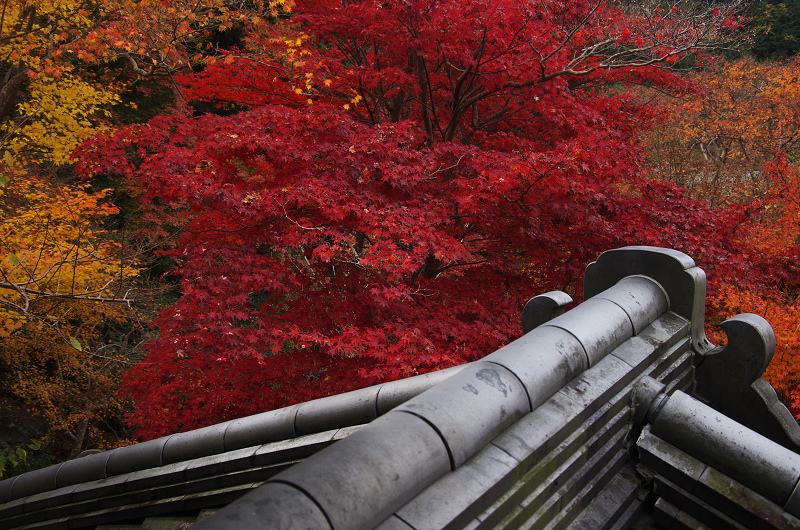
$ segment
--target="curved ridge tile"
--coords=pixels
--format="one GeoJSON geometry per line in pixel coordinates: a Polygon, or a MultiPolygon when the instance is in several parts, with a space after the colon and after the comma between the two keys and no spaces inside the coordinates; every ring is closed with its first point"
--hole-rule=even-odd
{"type": "Polygon", "coordinates": [[[295,434],[299,436],[343,427],[368,423],[377,417],[377,406],[378,386],[370,387],[300,404],[295,419],[295,434]]]}
{"type": "Polygon", "coordinates": [[[106,464],[111,455],[115,451],[109,451],[105,452],[92,454],[64,462],[58,471],[56,477],[56,487],[60,487],[106,478],[107,476],[106,464]]]}
{"type": "Polygon", "coordinates": [[[224,509],[214,514],[213,518],[205,519],[192,527],[196,530],[240,530],[250,528],[277,528],[289,530],[314,529],[332,529],[328,520],[317,504],[303,492],[288,484],[273,482],[264,485],[229,505],[232,510],[224,509]]]}
{"type": "Polygon", "coordinates": [[[644,276],[638,275],[624,278],[610,288],[598,294],[593,298],[608,300],[618,305],[628,315],[632,325],[634,334],[638,334],[658,318],[669,310],[669,300],[663,288],[654,279],[644,276]]]}
{"type": "Polygon", "coordinates": [[[557,327],[542,326],[536,328],[514,341],[484,358],[484,360],[502,365],[516,375],[524,385],[530,401],[530,410],[533,410],[545,401],[576,376],[588,368],[588,360],[582,345],[571,333],[557,327]]]}
{"type": "Polygon", "coordinates": [[[633,326],[627,313],[617,304],[608,300],[592,298],[570,311],[540,327],[556,327],[569,332],[580,342],[586,353],[589,367],[594,366],[608,353],[633,335],[633,326]]]}
{"type": "Polygon", "coordinates": [[[515,374],[502,366],[492,362],[480,361],[470,365],[453,377],[398,407],[394,410],[407,412],[425,419],[441,433],[454,460],[454,466],[458,467],[512,423],[531,410],[528,395],[522,383],[515,374]]]}
{"type": "Polygon", "coordinates": [[[108,476],[119,475],[127,473],[160,466],[162,465],[162,453],[163,449],[170,437],[164,437],[158,439],[152,440],[121,448],[113,452],[109,457],[107,462],[106,471],[108,476]]]}
{"type": "Polygon", "coordinates": [[[162,465],[216,454],[224,452],[224,435],[229,423],[227,422],[176,434],[169,437],[163,447],[162,454],[162,465]]]}
{"type": "Polygon", "coordinates": [[[747,486],[781,506],[789,501],[800,480],[800,455],[740,424],[679,390],[672,395],[663,399],[658,410],[648,415],[652,422],[651,432],[671,444],[747,486]]]}
{"type": "Polygon", "coordinates": [[[378,415],[384,414],[405,402],[415,397],[423,392],[453,376],[465,367],[462,365],[423,374],[382,384],[378,392],[377,403],[377,409],[378,415]]]}
{"type": "Polygon", "coordinates": [[[279,482],[290,484],[304,492],[319,505],[336,529],[358,530],[376,526],[435,480],[450,470],[450,459],[441,437],[426,421],[414,415],[392,411],[326,449],[275,476],[268,484],[279,482]]]}
{"type": "Polygon", "coordinates": [[[63,463],[29,472],[19,476],[17,480],[13,483],[11,490],[11,499],[14,500],[26,497],[47,491],[56,489],[56,477],[60,469],[65,463],[63,463]]]}
{"type": "Polygon", "coordinates": [[[630,246],[603,252],[594,263],[587,265],[584,282],[584,295],[587,299],[614,285],[625,277],[639,275],[645,275],[657,281],[667,294],[669,301],[669,309],[692,323],[692,339],[694,350],[702,353],[714,347],[705,336],[705,310],[706,276],[704,271],[697,266],[692,258],[682,252],[671,249],[646,246],[630,246]]]}
{"type": "Polygon", "coordinates": [[[0,481],[0,504],[6,503],[12,501],[11,492],[15,481],[19,479],[19,475],[14,477],[0,481]]]}
{"type": "Polygon", "coordinates": [[[294,425],[299,404],[294,406],[278,409],[229,421],[224,434],[224,448],[228,451],[250,447],[292,438],[296,436],[294,425]]]}

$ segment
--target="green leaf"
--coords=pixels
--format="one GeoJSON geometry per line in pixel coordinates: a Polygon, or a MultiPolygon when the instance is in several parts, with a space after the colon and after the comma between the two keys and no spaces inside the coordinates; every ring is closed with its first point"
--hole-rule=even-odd
{"type": "MultiPolygon", "coordinates": [[[[12,167],[14,162],[13,157],[10,152],[11,151],[6,150],[3,156],[3,160],[8,167],[12,167]]],[[[0,174],[0,188],[4,187],[8,183],[10,178],[4,174],[0,174]]]]}
{"type": "MultiPolygon", "coordinates": [[[[10,253],[8,258],[10,263],[13,267],[16,267],[20,262],[19,258],[13,253],[10,253]]],[[[0,186],[2,186],[2,183],[0,183],[0,186]]]]}
{"type": "Polygon", "coordinates": [[[82,347],[80,343],[76,338],[71,336],[70,339],[70,343],[76,350],[81,351],[82,351],[82,347]]]}

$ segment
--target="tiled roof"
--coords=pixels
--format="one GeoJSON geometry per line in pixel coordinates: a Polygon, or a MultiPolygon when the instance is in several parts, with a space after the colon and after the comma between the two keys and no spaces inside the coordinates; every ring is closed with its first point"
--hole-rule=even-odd
{"type": "Polygon", "coordinates": [[[772,330],[759,316],[743,315],[726,324],[730,345],[716,351],[704,336],[705,275],[686,254],[664,249],[629,247],[605,253],[586,269],[585,302],[564,314],[569,297],[557,291],[533,298],[522,313],[524,336],[475,363],[348,393],[78,459],[0,482],[0,528],[177,528],[192,524],[197,530],[263,528],[405,529],[446,528],[625,528],[658,524],[661,528],[754,524],[767,528],[800,528],[794,489],[800,479],[799,428],[760,377],[774,349],[772,330]],[[722,380],[733,359],[750,370],[733,382],[722,380]],[[722,416],[714,404],[745,400],[722,416]]]}
{"type": "Polygon", "coordinates": [[[131,513],[138,515],[145,505],[152,506],[143,513],[162,514],[192,506],[201,507],[229,502],[283,468],[308,456],[350,433],[354,428],[371,420],[413,396],[444,380],[463,367],[449,369],[309,402],[105,452],[97,453],[0,481],[0,528],[54,520],[84,518],[87,522],[85,527],[93,526],[92,521],[107,521],[117,519],[105,513],[131,513]],[[107,499],[108,509],[97,510],[98,499],[107,499]],[[175,494],[193,493],[195,501],[175,494]]]}

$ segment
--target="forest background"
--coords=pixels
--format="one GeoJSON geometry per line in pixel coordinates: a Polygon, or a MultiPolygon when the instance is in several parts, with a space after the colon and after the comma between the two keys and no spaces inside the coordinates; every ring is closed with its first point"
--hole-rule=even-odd
{"type": "Polygon", "coordinates": [[[148,0],[4,0],[0,22],[0,479],[75,455],[88,448],[105,449],[477,359],[518,336],[522,304],[534,294],[560,288],[580,301],[582,269],[605,250],[635,243],[669,247],[688,253],[708,273],[707,332],[719,345],[726,340],[718,324],[741,311],[762,314],[776,330],[779,346],[765,376],[793,413],[800,416],[800,171],[800,0],[718,3],[710,1],[404,0],[209,0],[205,2],[148,0]]]}

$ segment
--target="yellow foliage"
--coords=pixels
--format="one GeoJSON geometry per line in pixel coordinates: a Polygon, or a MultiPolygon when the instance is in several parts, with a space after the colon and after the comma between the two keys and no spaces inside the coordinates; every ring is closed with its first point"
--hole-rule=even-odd
{"type": "MultiPolygon", "coordinates": [[[[76,449],[104,418],[119,417],[122,404],[117,395],[117,384],[131,352],[141,341],[141,325],[131,317],[127,291],[137,276],[136,264],[123,255],[122,236],[103,230],[102,221],[117,210],[106,201],[106,194],[81,185],[59,185],[38,177],[46,167],[66,164],[78,145],[109,127],[110,107],[119,101],[122,88],[97,81],[104,64],[125,65],[139,76],[171,74],[204,60],[206,39],[215,30],[232,28],[236,22],[263,25],[256,13],[290,12],[291,0],[258,0],[239,11],[225,0],[208,0],[202,3],[186,0],[4,0],[0,16],[0,399],[10,396],[26,404],[76,449]]],[[[302,86],[312,87],[310,79],[302,86]]]]}
{"type": "Polygon", "coordinates": [[[94,6],[84,2],[41,0],[5,0],[0,31],[0,57],[8,58],[0,64],[5,78],[0,99],[0,152],[5,153],[0,166],[0,185],[31,164],[53,163],[58,164],[68,161],[69,154],[79,143],[103,130],[101,119],[105,114],[104,108],[119,99],[114,87],[94,86],[81,77],[72,64],[75,50],[86,48],[84,38],[97,27],[99,19],[107,14],[101,2],[94,6]]]}
{"type": "Polygon", "coordinates": [[[16,158],[22,153],[26,160],[50,161],[55,164],[69,163],[70,154],[79,144],[97,134],[106,130],[105,125],[94,120],[98,116],[108,116],[107,106],[119,100],[118,94],[100,89],[68,73],[64,73],[57,79],[41,74],[30,81],[29,98],[17,106],[17,120],[24,120],[29,124],[20,128],[16,134],[9,134],[8,128],[16,125],[4,122],[0,135],[11,137],[5,148],[16,158]]]}
{"type": "Polygon", "coordinates": [[[257,1],[253,10],[231,10],[225,0],[209,0],[203,3],[187,0],[114,0],[92,1],[46,0],[5,0],[0,18],[0,151],[0,187],[28,165],[68,163],[70,154],[82,141],[105,130],[104,120],[111,104],[119,101],[120,87],[93,82],[85,65],[95,65],[122,59],[138,75],[170,74],[203,59],[202,41],[212,30],[232,28],[235,22],[249,21],[253,12],[290,11],[290,4],[283,0],[257,1]]]}

